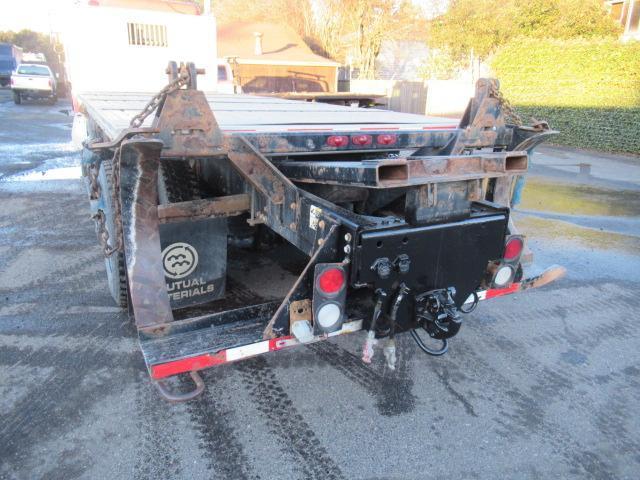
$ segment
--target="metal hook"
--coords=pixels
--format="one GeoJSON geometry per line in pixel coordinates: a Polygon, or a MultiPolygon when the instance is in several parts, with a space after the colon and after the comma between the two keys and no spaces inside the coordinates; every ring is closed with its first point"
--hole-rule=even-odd
{"type": "Polygon", "coordinates": [[[204,390],[204,382],[197,371],[191,371],[189,373],[196,386],[192,391],[185,393],[171,393],[162,380],[157,380],[154,382],[160,393],[167,401],[174,403],[185,402],[193,399],[200,395],[204,390]]]}

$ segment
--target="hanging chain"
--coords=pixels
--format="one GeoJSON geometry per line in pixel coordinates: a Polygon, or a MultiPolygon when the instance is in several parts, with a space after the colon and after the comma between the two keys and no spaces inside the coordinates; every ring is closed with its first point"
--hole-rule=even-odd
{"type": "Polygon", "coordinates": [[[114,208],[114,218],[116,242],[112,252],[107,255],[110,255],[115,251],[123,251],[123,232],[121,212],[120,189],[121,151],[121,147],[119,147],[114,155],[113,174],[113,185],[112,196],[114,208]]]}
{"type": "Polygon", "coordinates": [[[131,128],[137,128],[141,127],[147,117],[153,113],[163,102],[168,94],[181,88],[189,83],[190,79],[189,72],[185,69],[181,69],[177,78],[173,80],[168,84],[153,97],[142,110],[142,111],[132,118],[130,125],[131,128]]]}
{"type": "MultiPolygon", "coordinates": [[[[121,215],[120,186],[121,147],[119,146],[114,154],[112,166],[112,189],[109,189],[114,209],[115,243],[111,246],[106,216],[101,208],[92,218],[96,221],[97,235],[105,257],[110,257],[114,252],[123,250],[123,229],[121,215]]],[[[190,75],[188,69],[180,68],[177,78],[173,80],[155,95],[146,105],[140,113],[133,117],[130,123],[131,128],[140,128],[147,117],[156,111],[165,100],[167,95],[190,83],[190,75]]],[[[89,172],[90,188],[90,197],[97,200],[101,194],[101,187],[98,180],[99,164],[92,165],[89,172]]]]}
{"type": "Polygon", "coordinates": [[[518,114],[513,106],[509,101],[495,85],[496,84],[492,84],[490,92],[490,95],[496,98],[502,109],[505,117],[506,122],[519,126],[523,126],[523,120],[518,114]]]}
{"type": "MultiPolygon", "coordinates": [[[[103,250],[105,257],[108,257],[117,251],[122,251],[123,241],[121,211],[121,204],[119,196],[120,186],[120,155],[121,149],[118,148],[113,158],[112,171],[112,188],[108,189],[112,199],[112,203],[114,208],[115,244],[111,246],[110,239],[110,235],[107,226],[107,220],[104,212],[101,208],[91,217],[96,221],[98,239],[103,250]]],[[[98,181],[92,183],[91,194],[94,199],[99,198],[101,191],[98,181]]]]}

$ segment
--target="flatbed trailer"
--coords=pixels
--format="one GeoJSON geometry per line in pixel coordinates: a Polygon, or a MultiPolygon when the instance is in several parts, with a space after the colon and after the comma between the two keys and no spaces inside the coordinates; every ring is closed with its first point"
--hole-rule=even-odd
{"type": "Polygon", "coordinates": [[[370,362],[380,342],[388,368],[396,366],[395,335],[409,331],[424,352],[441,356],[461,325],[461,313],[468,313],[482,300],[543,285],[561,276],[565,270],[554,266],[535,278],[524,277],[524,240],[510,219],[511,198],[527,168],[531,149],[555,133],[544,122],[522,126],[500,94],[497,80],[482,79],[461,121],[384,111],[252,96],[206,94],[198,90],[194,64],[168,66],[169,85],[158,94],[91,92],[77,95],[81,111],[74,129],[86,132],[83,169],[98,237],[104,251],[110,290],[117,303],[128,308],[137,328],[141,347],[150,375],[164,397],[172,401],[189,400],[205,388],[198,371],[208,367],[364,329],[363,361],[370,362]],[[189,372],[196,386],[187,393],[172,393],[163,379],[189,372]]]}

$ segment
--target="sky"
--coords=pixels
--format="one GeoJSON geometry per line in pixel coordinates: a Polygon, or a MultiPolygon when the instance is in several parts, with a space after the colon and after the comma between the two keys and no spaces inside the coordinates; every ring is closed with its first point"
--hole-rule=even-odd
{"type": "MultiPolygon", "coordinates": [[[[85,0],[0,0],[0,9],[2,13],[0,16],[0,31],[8,30],[17,31],[24,29],[28,29],[46,33],[52,32],[52,20],[56,11],[59,11],[75,3],[87,1],[85,0]]],[[[429,14],[443,10],[447,6],[449,0],[412,0],[418,4],[429,14]]]]}
{"type": "Polygon", "coordinates": [[[0,31],[8,30],[17,31],[24,29],[28,29],[45,33],[51,32],[51,18],[54,12],[73,4],[76,0],[0,0],[2,14],[0,16],[0,31]]]}

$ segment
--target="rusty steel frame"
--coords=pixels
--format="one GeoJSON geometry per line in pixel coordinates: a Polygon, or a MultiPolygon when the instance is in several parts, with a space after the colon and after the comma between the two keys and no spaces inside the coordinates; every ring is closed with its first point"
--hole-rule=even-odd
{"type": "MultiPolygon", "coordinates": [[[[288,334],[292,318],[291,305],[307,304],[311,298],[310,286],[315,264],[325,262],[351,263],[349,252],[354,251],[356,235],[363,230],[408,225],[404,220],[359,215],[298,187],[294,182],[331,183],[333,179],[317,175],[297,177],[283,167],[299,168],[289,164],[280,167],[261,150],[283,154],[290,145],[288,136],[223,134],[203,93],[193,88],[195,81],[190,88],[176,90],[167,94],[158,108],[151,128],[129,128],[112,141],[91,144],[93,150],[120,150],[120,198],[130,311],[141,334],[147,338],[170,335],[174,318],[169,302],[162,265],[159,229],[160,223],[237,215],[249,211],[251,223],[263,223],[310,257],[307,265],[278,307],[264,330],[263,337],[269,339],[288,334]],[[198,158],[210,161],[227,158],[246,183],[246,193],[158,206],[158,169],[164,158],[198,158]]],[[[454,132],[435,132],[429,137],[439,142],[426,141],[411,157],[381,161],[377,166],[402,165],[402,172],[396,172],[400,178],[382,180],[378,169],[374,180],[365,186],[378,188],[409,187],[406,206],[409,220],[421,221],[421,209],[426,210],[436,200],[438,191],[454,201],[468,202],[485,199],[487,193],[481,183],[487,179],[493,182],[491,192],[493,201],[509,207],[513,178],[526,172],[528,164],[527,152],[554,133],[544,124],[528,127],[507,124],[499,101],[493,93],[499,86],[495,80],[482,79],[478,82],[475,96],[470,102],[459,128],[454,132]]],[[[198,392],[174,399],[192,398],[203,389],[195,376],[198,392]]],[[[430,134],[422,133],[413,140],[430,134]]],[[[289,153],[300,151],[294,147],[289,153]]]]}

